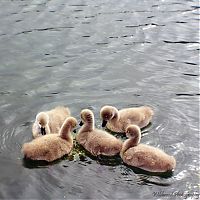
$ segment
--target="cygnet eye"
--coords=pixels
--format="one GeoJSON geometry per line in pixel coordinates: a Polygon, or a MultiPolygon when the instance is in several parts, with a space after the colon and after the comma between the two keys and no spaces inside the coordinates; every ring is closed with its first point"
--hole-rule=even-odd
{"type": "Polygon", "coordinates": [[[38,124],[41,129],[42,125],[40,121],[38,124]]]}
{"type": "Polygon", "coordinates": [[[105,115],[105,118],[103,119],[107,120],[112,117],[108,116],[110,115],[105,115]]]}
{"type": "Polygon", "coordinates": [[[130,133],[131,137],[135,136],[134,135],[134,133],[130,133]]]}

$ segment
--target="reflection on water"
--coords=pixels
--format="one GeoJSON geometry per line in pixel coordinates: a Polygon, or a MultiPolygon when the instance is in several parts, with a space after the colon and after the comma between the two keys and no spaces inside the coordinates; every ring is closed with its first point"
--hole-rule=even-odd
{"type": "MultiPolygon", "coordinates": [[[[0,123],[1,130],[0,137],[0,198],[37,199],[104,199],[154,199],[156,194],[171,194],[176,191],[192,194],[199,193],[199,93],[198,88],[199,74],[197,68],[198,64],[199,42],[198,37],[199,7],[196,1],[180,1],[175,0],[155,1],[103,1],[99,2],[87,0],[81,1],[48,0],[16,1],[7,0],[0,2],[1,11],[0,16],[0,123]],[[53,163],[34,163],[24,160],[21,151],[22,144],[32,139],[31,127],[37,112],[50,109],[57,105],[65,105],[70,108],[73,116],[80,120],[79,112],[84,108],[91,108],[95,114],[96,126],[101,128],[101,121],[99,115],[100,108],[107,103],[119,108],[144,105],[151,105],[155,111],[155,115],[151,125],[143,130],[142,143],[158,147],[175,156],[177,161],[177,167],[172,174],[152,174],[124,165],[119,156],[108,159],[102,157],[94,158],[77,144],[72,153],[53,163]]],[[[168,199],[175,199],[173,195],[168,199]]]]}

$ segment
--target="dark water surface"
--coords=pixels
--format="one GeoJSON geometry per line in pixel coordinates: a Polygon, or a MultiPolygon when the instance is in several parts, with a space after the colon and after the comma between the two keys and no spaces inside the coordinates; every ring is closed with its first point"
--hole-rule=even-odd
{"type": "Polygon", "coordinates": [[[198,1],[174,0],[151,0],[147,1],[125,0],[121,1],[117,0],[92,1],[88,0],[0,0],[0,7],[0,153],[0,199],[161,199],[165,198],[172,199],[195,199],[199,190],[199,92],[198,85],[199,77],[198,64],[199,42],[198,38],[199,8],[198,1]],[[119,108],[143,105],[151,105],[156,113],[151,125],[146,130],[141,142],[163,149],[177,159],[177,167],[172,176],[157,176],[149,175],[123,165],[120,159],[108,161],[95,159],[85,155],[83,160],[77,152],[72,159],[68,157],[50,165],[35,165],[24,163],[21,148],[22,144],[32,139],[31,127],[37,112],[50,109],[57,105],[65,105],[69,107],[73,115],[79,119],[79,114],[82,108],[90,108],[95,112],[96,126],[100,127],[99,109],[106,104],[112,104],[119,108]]]}

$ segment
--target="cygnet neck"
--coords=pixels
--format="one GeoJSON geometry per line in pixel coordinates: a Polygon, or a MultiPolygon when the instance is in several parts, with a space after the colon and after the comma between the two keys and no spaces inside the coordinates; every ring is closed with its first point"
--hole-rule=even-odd
{"type": "Polygon", "coordinates": [[[122,146],[122,148],[120,154],[122,157],[124,153],[129,149],[136,146],[140,143],[141,135],[141,133],[139,133],[133,137],[131,137],[126,140],[125,141],[122,146]]]}
{"type": "Polygon", "coordinates": [[[61,137],[62,138],[66,140],[71,140],[72,137],[71,136],[72,127],[71,124],[70,124],[66,122],[66,123],[63,124],[60,130],[60,133],[59,133],[61,137]]]}

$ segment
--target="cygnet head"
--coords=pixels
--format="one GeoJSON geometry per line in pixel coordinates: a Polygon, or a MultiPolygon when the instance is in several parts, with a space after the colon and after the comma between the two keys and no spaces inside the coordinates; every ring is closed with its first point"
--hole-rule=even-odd
{"type": "Polygon", "coordinates": [[[46,134],[45,128],[47,124],[48,126],[49,121],[49,117],[45,112],[41,112],[39,113],[38,113],[36,117],[36,121],[38,125],[41,130],[41,134],[44,135],[46,134]]]}
{"type": "Polygon", "coordinates": [[[111,106],[105,106],[101,108],[100,112],[100,116],[103,121],[102,122],[102,127],[105,127],[108,121],[114,118],[117,112],[117,109],[115,107],[111,106]]]}
{"type": "Polygon", "coordinates": [[[61,137],[61,138],[65,139],[69,139],[71,136],[71,131],[75,128],[77,124],[77,120],[73,117],[68,117],[64,122],[60,130],[59,134],[61,137]]]}
{"type": "Polygon", "coordinates": [[[93,123],[94,121],[94,115],[92,111],[88,109],[83,109],[81,112],[81,119],[83,124],[86,123],[93,123]]]}
{"type": "Polygon", "coordinates": [[[81,122],[83,126],[80,130],[80,132],[90,131],[94,130],[94,115],[92,111],[88,109],[83,109],[80,114],[81,118],[81,122]]]}
{"type": "Polygon", "coordinates": [[[140,143],[141,137],[141,132],[140,128],[136,125],[129,125],[126,129],[126,136],[131,139],[131,138],[135,140],[135,143],[136,145],[140,143]]]}
{"type": "Polygon", "coordinates": [[[66,119],[66,123],[70,126],[71,126],[71,129],[74,129],[75,128],[77,124],[77,120],[73,117],[70,117],[66,119]]]}

